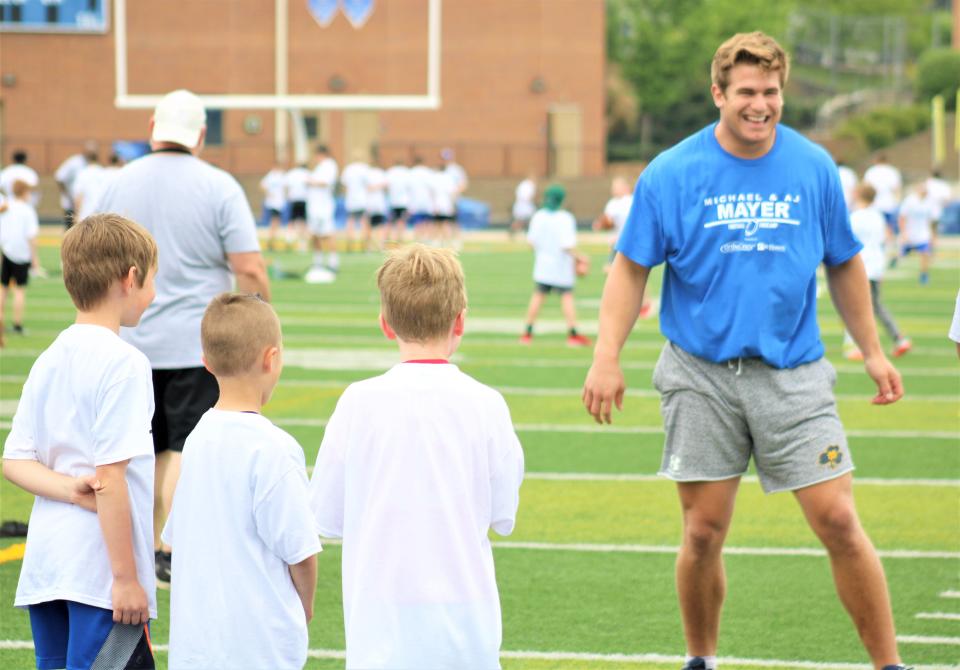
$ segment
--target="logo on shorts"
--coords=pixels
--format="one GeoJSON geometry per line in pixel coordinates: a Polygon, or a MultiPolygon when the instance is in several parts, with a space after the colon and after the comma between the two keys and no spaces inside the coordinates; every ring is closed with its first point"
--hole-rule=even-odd
{"type": "Polygon", "coordinates": [[[833,469],[837,467],[842,462],[843,456],[839,446],[831,445],[819,456],[819,463],[822,465],[829,465],[833,469]]]}
{"type": "Polygon", "coordinates": [[[676,473],[679,472],[681,464],[681,457],[678,455],[672,455],[669,460],[669,471],[676,473]]]}

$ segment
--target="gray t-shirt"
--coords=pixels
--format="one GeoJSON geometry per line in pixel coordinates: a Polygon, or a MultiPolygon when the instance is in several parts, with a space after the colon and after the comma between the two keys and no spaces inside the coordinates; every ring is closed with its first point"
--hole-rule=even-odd
{"type": "Polygon", "coordinates": [[[100,195],[94,211],[118,213],[144,226],[156,239],[159,251],[159,268],[156,278],[156,298],[147,309],[136,328],[122,328],[121,336],[146,354],[154,370],[201,367],[200,322],[209,301],[220,292],[232,290],[234,281],[225,254],[260,251],[254,217],[242,188],[231,175],[189,154],[178,152],[160,152],[145,156],[125,166],[100,195]]]}

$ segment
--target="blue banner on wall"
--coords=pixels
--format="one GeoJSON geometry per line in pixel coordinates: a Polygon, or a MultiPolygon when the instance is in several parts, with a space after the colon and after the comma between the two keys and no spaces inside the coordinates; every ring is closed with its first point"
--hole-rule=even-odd
{"type": "Polygon", "coordinates": [[[359,28],[364,24],[372,13],[374,4],[374,0],[339,0],[342,11],[354,28],[359,28]]]}
{"type": "Polygon", "coordinates": [[[308,9],[317,22],[323,27],[326,27],[333,19],[337,11],[337,0],[307,0],[308,9]]]}
{"type": "Polygon", "coordinates": [[[0,0],[0,32],[78,32],[105,33],[108,28],[108,21],[110,0],[0,0]]]}

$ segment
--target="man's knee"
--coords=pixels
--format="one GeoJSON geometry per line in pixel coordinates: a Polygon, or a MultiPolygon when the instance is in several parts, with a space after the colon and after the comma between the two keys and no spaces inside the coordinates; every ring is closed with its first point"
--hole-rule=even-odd
{"type": "Polygon", "coordinates": [[[706,518],[686,518],[684,532],[684,547],[696,558],[705,558],[718,555],[722,549],[727,530],[727,525],[717,520],[706,518]]]}
{"type": "Polygon", "coordinates": [[[854,553],[862,549],[865,537],[855,510],[851,504],[828,507],[811,519],[814,530],[827,549],[831,553],[854,553]]]}

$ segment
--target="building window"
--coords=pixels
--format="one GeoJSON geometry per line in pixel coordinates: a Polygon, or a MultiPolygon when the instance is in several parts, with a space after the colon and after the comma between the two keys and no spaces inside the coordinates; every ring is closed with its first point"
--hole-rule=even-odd
{"type": "Polygon", "coordinates": [[[319,124],[317,115],[313,114],[304,115],[304,124],[307,140],[315,140],[318,136],[319,124]]]}
{"type": "Polygon", "coordinates": [[[46,19],[47,23],[57,23],[59,19],[59,6],[55,4],[48,4],[46,7],[46,19]]]}
{"type": "Polygon", "coordinates": [[[205,143],[210,146],[219,146],[223,144],[223,110],[217,109],[208,109],[206,115],[206,138],[205,143]]]}
{"type": "Polygon", "coordinates": [[[96,12],[98,8],[99,0],[87,0],[87,7],[88,11],[92,12],[96,12]]]}

